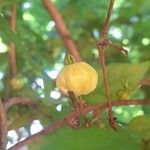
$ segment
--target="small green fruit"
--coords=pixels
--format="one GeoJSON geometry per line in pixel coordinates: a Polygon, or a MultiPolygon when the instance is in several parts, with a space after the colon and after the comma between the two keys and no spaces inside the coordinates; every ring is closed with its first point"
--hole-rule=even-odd
{"type": "Polygon", "coordinates": [[[10,82],[11,87],[15,90],[18,90],[22,89],[27,82],[27,78],[21,75],[16,75],[16,77],[12,78],[10,82]]]}

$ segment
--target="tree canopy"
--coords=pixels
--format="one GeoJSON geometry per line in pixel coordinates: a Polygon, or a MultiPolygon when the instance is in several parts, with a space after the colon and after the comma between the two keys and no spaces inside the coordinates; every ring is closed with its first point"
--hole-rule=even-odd
{"type": "MultiPolygon", "coordinates": [[[[0,97],[2,104],[0,104],[0,128],[3,127],[1,123],[4,119],[1,106],[2,105],[7,113],[8,135],[7,149],[24,139],[33,135],[42,129],[45,129],[42,136],[34,142],[34,141],[25,146],[30,150],[50,150],[48,149],[63,150],[78,149],[95,150],[99,149],[108,150],[124,150],[128,149],[137,150],[146,150],[150,149],[150,95],[149,91],[150,81],[150,34],[149,30],[150,24],[150,0],[138,0],[134,1],[126,0],[115,0],[113,10],[110,21],[110,27],[108,31],[108,35],[104,36],[105,22],[109,4],[109,0],[17,0],[0,0],[0,97]],[[71,53],[78,62],[81,59],[91,65],[98,72],[98,84],[96,89],[88,95],[82,96],[81,104],[84,99],[88,105],[80,117],[80,121],[82,125],[78,130],[65,125],[52,132],[60,124],[55,124],[73,111],[73,107],[71,101],[72,97],[64,95],[56,86],[56,78],[61,69],[64,67],[64,60],[67,52],[71,53]],[[110,91],[111,103],[107,100],[107,88],[105,91],[105,80],[103,72],[103,65],[100,63],[102,58],[100,56],[99,43],[101,49],[104,45],[105,60],[105,64],[110,91]],[[109,123],[110,116],[108,114],[110,108],[109,103],[112,107],[112,111],[115,118],[117,132],[112,129],[109,123]],[[97,106],[100,110],[100,114],[95,117],[95,109],[97,106]],[[92,126],[88,127],[84,123],[88,123],[92,122],[92,126]],[[50,6],[52,10],[45,4],[51,2],[50,6]],[[59,17],[59,15],[63,18],[62,23],[59,17]],[[103,38],[105,43],[100,43],[103,38]],[[127,56],[124,52],[128,52],[127,56]],[[45,135],[46,131],[49,134],[45,135]],[[72,41],[72,47],[70,46],[72,41]]],[[[3,133],[0,129],[1,141],[3,133]]]]}

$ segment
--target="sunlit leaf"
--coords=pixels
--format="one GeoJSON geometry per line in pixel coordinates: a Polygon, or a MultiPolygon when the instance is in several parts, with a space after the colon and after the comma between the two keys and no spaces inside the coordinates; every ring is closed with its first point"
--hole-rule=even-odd
{"type": "Polygon", "coordinates": [[[135,134],[139,135],[142,139],[149,139],[150,141],[150,116],[139,116],[135,118],[129,122],[127,126],[129,130],[135,134]]]}
{"type": "MultiPolygon", "coordinates": [[[[110,90],[112,98],[115,99],[118,97],[116,96],[118,89],[122,86],[122,82],[125,80],[127,80],[129,85],[130,85],[130,88],[133,89],[134,92],[138,89],[140,81],[144,78],[144,76],[148,70],[149,69],[150,63],[148,62],[142,62],[144,63],[134,64],[120,63],[109,65],[107,65],[107,70],[108,78],[110,86],[110,90]]],[[[92,94],[87,95],[85,99],[87,99],[90,103],[94,103],[106,100],[104,89],[104,85],[103,78],[101,72],[97,72],[99,73],[99,82],[97,87],[96,90],[91,93],[92,94]]]]}

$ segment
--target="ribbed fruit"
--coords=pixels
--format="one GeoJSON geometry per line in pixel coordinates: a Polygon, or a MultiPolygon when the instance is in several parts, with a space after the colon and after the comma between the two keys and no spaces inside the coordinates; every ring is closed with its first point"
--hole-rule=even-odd
{"type": "Polygon", "coordinates": [[[57,77],[56,82],[57,87],[65,94],[68,95],[67,93],[68,91],[72,91],[74,92],[76,96],[86,95],[93,91],[96,87],[98,82],[98,75],[96,71],[93,67],[88,64],[84,62],[77,62],[67,65],[65,65],[60,72],[57,77]]]}

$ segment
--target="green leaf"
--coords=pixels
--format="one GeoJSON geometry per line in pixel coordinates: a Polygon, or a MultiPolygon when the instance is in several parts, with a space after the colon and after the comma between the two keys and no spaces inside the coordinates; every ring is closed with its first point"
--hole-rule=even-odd
{"type": "Polygon", "coordinates": [[[123,80],[126,79],[128,80],[128,82],[131,86],[132,87],[136,90],[137,90],[140,80],[142,80],[143,79],[145,74],[148,70],[150,65],[150,62],[149,61],[145,62],[136,64],[124,64],[126,63],[114,64],[110,65],[107,67],[108,77],[111,89],[111,92],[112,94],[116,92],[122,83],[123,80]]]}
{"type": "Polygon", "coordinates": [[[143,139],[150,140],[150,116],[139,116],[133,119],[128,123],[127,127],[130,131],[139,136],[143,139]]]}
{"type": "MultiPolygon", "coordinates": [[[[146,62],[136,64],[132,64],[122,63],[112,64],[107,66],[107,70],[108,78],[110,86],[111,97],[115,100],[117,98],[116,95],[116,94],[118,90],[122,86],[122,82],[126,79],[131,87],[128,88],[132,88],[134,91],[135,92],[138,88],[139,83],[144,77],[144,76],[148,70],[150,65],[150,64],[148,61],[146,62]]],[[[89,103],[95,103],[106,100],[104,89],[104,84],[102,75],[101,70],[99,73],[98,71],[99,79],[98,85],[97,87],[95,91],[94,91],[90,94],[84,97],[89,103]]]]}
{"type": "Polygon", "coordinates": [[[12,119],[9,124],[9,130],[18,129],[23,126],[27,125],[27,124],[32,122],[34,120],[38,119],[38,116],[35,114],[31,113],[27,113],[23,115],[21,115],[17,113],[16,112],[13,118],[10,119],[12,119]]]}
{"type": "Polygon", "coordinates": [[[76,129],[72,129],[67,127],[63,127],[65,128],[62,128],[56,132],[52,133],[49,135],[43,138],[39,139],[39,141],[37,141],[29,145],[29,150],[50,150],[48,149],[57,150],[99,150],[97,149],[107,150],[111,149],[112,150],[138,150],[141,148],[137,146],[139,146],[134,140],[131,136],[131,135],[126,132],[125,130],[121,129],[120,131],[116,132],[111,129],[107,129],[105,128],[101,129],[96,127],[88,128],[76,129]]]}

